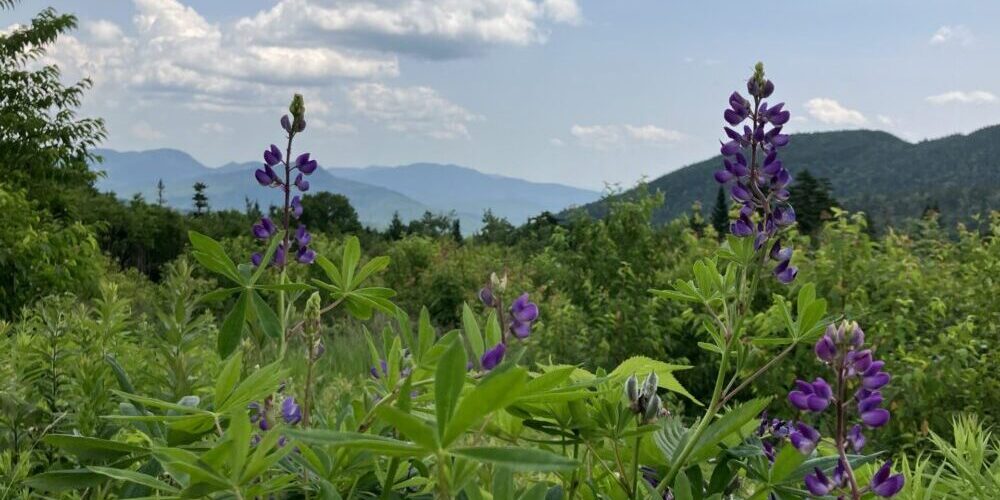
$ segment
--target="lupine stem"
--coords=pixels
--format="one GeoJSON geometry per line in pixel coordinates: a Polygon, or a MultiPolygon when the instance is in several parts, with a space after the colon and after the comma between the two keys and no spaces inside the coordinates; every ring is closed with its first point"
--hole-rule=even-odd
{"type": "Polygon", "coordinates": [[[632,498],[638,498],[639,465],[640,449],[642,434],[636,436],[635,443],[635,448],[633,457],[632,472],[632,498]]]}
{"type": "Polygon", "coordinates": [[[381,500],[388,500],[391,496],[392,492],[392,488],[395,483],[395,478],[399,465],[399,457],[393,457],[390,462],[387,472],[380,497],[381,500]]]}
{"type": "Polygon", "coordinates": [[[843,356],[842,354],[838,364],[837,378],[838,390],[836,402],[836,445],[840,459],[844,463],[845,472],[851,488],[852,499],[856,500],[860,500],[861,494],[851,465],[846,455],[846,414],[847,405],[846,398],[846,368],[844,365],[843,356]]]}

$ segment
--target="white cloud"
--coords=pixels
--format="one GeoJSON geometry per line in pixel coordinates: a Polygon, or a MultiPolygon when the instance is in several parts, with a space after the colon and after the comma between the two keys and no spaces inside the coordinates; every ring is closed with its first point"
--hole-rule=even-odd
{"type": "Polygon", "coordinates": [[[460,0],[437,1],[433,0],[390,0],[361,2],[342,0],[282,0],[270,9],[236,22],[236,31],[251,38],[265,37],[270,40],[325,40],[366,49],[403,53],[434,59],[464,56],[491,45],[509,45],[522,46],[547,41],[547,23],[578,24],[582,17],[576,0],[460,0]]]}
{"type": "Polygon", "coordinates": [[[860,126],[866,124],[867,120],[863,114],[859,111],[850,109],[845,107],[835,100],[827,98],[813,98],[805,103],[806,110],[815,119],[823,123],[834,125],[843,125],[860,126]]]}
{"type": "Polygon", "coordinates": [[[226,134],[232,131],[230,128],[218,122],[207,122],[202,124],[199,128],[199,132],[206,134],[226,134]]]}
{"type": "Polygon", "coordinates": [[[352,135],[358,132],[357,127],[352,124],[340,122],[327,123],[329,122],[320,118],[312,118],[307,121],[310,128],[317,128],[335,135],[352,135]]]}
{"type": "Polygon", "coordinates": [[[566,143],[562,140],[558,138],[550,138],[549,141],[550,145],[557,147],[564,147],[566,143]]]}
{"type": "Polygon", "coordinates": [[[631,137],[640,141],[653,144],[660,144],[671,143],[683,140],[685,136],[678,131],[665,129],[652,125],[634,126],[636,125],[625,125],[626,130],[631,137]]]}
{"type": "Polygon", "coordinates": [[[569,132],[585,147],[604,151],[622,146],[622,135],[619,127],[614,125],[595,125],[585,126],[573,124],[569,132]]]}
{"type": "Polygon", "coordinates": [[[971,31],[965,25],[954,25],[952,26],[946,25],[940,27],[932,36],[928,42],[932,45],[940,45],[952,43],[956,43],[965,46],[969,46],[973,44],[975,40],[971,31]]]}
{"type": "Polygon", "coordinates": [[[895,123],[893,119],[891,117],[884,115],[880,114],[876,116],[876,120],[880,123],[887,126],[891,126],[895,123]]]}
{"type": "Polygon", "coordinates": [[[469,138],[468,124],[481,119],[481,117],[441,97],[435,90],[422,86],[393,88],[380,83],[361,83],[348,90],[347,97],[352,109],[359,114],[373,121],[384,125],[390,130],[427,136],[438,139],[469,138]]]}
{"type": "Polygon", "coordinates": [[[146,141],[158,140],[163,138],[164,134],[145,121],[140,120],[132,124],[130,128],[131,134],[138,139],[146,141]]]}
{"type": "Polygon", "coordinates": [[[973,91],[952,91],[926,97],[927,102],[937,105],[942,105],[955,103],[964,104],[977,104],[994,103],[998,101],[997,96],[989,92],[981,90],[973,91]]]}
{"type": "Polygon", "coordinates": [[[674,143],[684,139],[685,135],[677,131],[666,129],[653,125],[612,124],[606,125],[578,125],[574,124],[569,131],[583,147],[604,151],[628,146],[633,144],[662,145],[674,143]]]}

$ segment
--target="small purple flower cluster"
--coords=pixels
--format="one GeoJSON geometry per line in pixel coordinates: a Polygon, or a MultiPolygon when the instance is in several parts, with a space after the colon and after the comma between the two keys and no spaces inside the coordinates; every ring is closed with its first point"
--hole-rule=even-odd
{"type": "Polygon", "coordinates": [[[757,430],[757,435],[761,440],[764,454],[770,463],[774,464],[776,445],[788,439],[794,428],[792,422],[780,420],[776,418],[770,420],[766,410],[760,414],[760,423],[757,430]]]}
{"type": "MultiPolygon", "coordinates": [[[[263,404],[253,402],[248,405],[250,422],[258,425],[260,431],[266,432],[270,430],[274,427],[275,417],[271,415],[273,411],[273,401],[271,397],[268,397],[263,404]]],[[[279,411],[281,420],[287,425],[298,425],[302,420],[302,413],[300,407],[292,396],[286,396],[282,398],[279,411]]],[[[255,445],[260,439],[260,435],[255,435],[253,439],[255,445]]],[[[285,440],[283,436],[279,441],[280,445],[284,445],[285,440]]]]}
{"type": "MultiPolygon", "coordinates": [[[[815,346],[815,355],[834,372],[836,381],[834,388],[820,377],[811,382],[796,380],[796,388],[787,395],[792,406],[801,411],[820,414],[833,403],[836,409],[838,425],[835,440],[841,459],[832,476],[828,476],[818,469],[805,478],[807,488],[813,495],[824,496],[836,489],[850,487],[855,496],[858,490],[850,467],[846,460],[846,452],[848,445],[857,454],[865,447],[864,427],[874,429],[885,425],[890,419],[890,412],[881,406],[884,400],[880,390],[890,382],[892,376],[883,370],[884,362],[873,360],[872,350],[864,348],[865,335],[857,323],[844,321],[838,326],[831,324],[815,346]],[[847,414],[852,408],[856,409],[860,422],[847,429],[847,414]],[[853,397],[847,397],[853,389],[853,397]]],[[[867,489],[884,498],[893,496],[903,487],[903,475],[890,475],[891,462],[886,462],[873,478],[867,489]]],[[[804,454],[811,454],[822,438],[819,431],[806,423],[799,422],[790,436],[791,443],[804,454]]]]}
{"type": "MultiPolygon", "coordinates": [[[[759,250],[784,227],[792,225],[795,221],[795,212],[788,202],[789,194],[787,187],[791,181],[791,176],[778,157],[778,149],[788,144],[789,136],[780,132],[791,116],[782,103],[771,106],[765,101],[774,92],[774,83],[764,78],[763,64],[759,63],[746,85],[753,102],[734,91],[729,100],[729,107],[724,112],[724,118],[729,125],[723,128],[729,140],[721,145],[724,169],[714,172],[715,180],[721,184],[729,184],[731,197],[742,206],[736,220],[731,223],[730,230],[736,237],[754,237],[755,250],[759,250]],[[743,123],[742,132],[734,128],[743,123]]],[[[772,272],[782,284],[792,283],[798,270],[790,264],[792,247],[782,247],[780,237],[775,240],[767,256],[777,263],[772,272]]]]}
{"type": "MultiPolygon", "coordinates": [[[[507,325],[507,331],[520,340],[524,340],[530,336],[532,327],[539,317],[539,309],[537,305],[529,300],[529,293],[522,293],[511,305],[509,312],[510,319],[507,325]]],[[[484,352],[479,362],[485,371],[492,370],[502,362],[507,350],[507,335],[505,334],[499,343],[484,352]]],[[[494,292],[494,288],[499,282],[493,278],[494,284],[483,287],[478,293],[478,297],[485,306],[499,310],[503,307],[501,297],[494,292]]],[[[505,287],[506,276],[503,281],[505,287]]]]}
{"type": "MultiPolygon", "coordinates": [[[[297,194],[292,197],[292,185],[302,194],[309,190],[309,182],[306,178],[318,168],[317,160],[311,159],[309,153],[300,154],[291,162],[291,146],[294,136],[305,130],[304,105],[301,95],[296,94],[290,107],[293,119],[286,114],[279,120],[287,135],[287,150],[289,158],[284,158],[280,149],[273,143],[263,154],[264,166],[254,172],[255,179],[263,186],[281,189],[284,195],[283,223],[286,234],[273,256],[272,265],[282,268],[285,264],[287,249],[292,243],[296,243],[296,261],[305,264],[311,264],[315,259],[316,253],[309,247],[311,236],[303,225],[299,225],[293,240],[288,237],[289,217],[301,218],[303,211],[301,196],[297,194]],[[283,176],[276,171],[275,167],[284,168],[283,176]],[[291,175],[297,171],[297,177],[292,182],[291,175]]],[[[263,217],[259,223],[253,225],[251,232],[256,239],[267,241],[279,232],[278,228],[269,217],[263,217]]],[[[254,253],[250,259],[255,267],[261,265],[263,258],[261,253],[254,253]]]]}

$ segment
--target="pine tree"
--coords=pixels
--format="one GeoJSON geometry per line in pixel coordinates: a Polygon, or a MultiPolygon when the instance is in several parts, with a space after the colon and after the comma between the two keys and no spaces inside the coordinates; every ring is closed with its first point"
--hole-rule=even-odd
{"type": "Polygon", "coordinates": [[[829,180],[816,178],[808,170],[804,170],[796,176],[795,182],[789,188],[790,193],[789,202],[795,210],[797,226],[800,232],[812,235],[816,234],[822,226],[824,220],[831,216],[831,208],[839,205],[832,196],[829,180]]]}
{"type": "Polygon", "coordinates": [[[194,184],[193,188],[195,192],[192,199],[193,199],[196,217],[208,213],[209,209],[208,198],[205,192],[207,185],[199,181],[194,184]]]}
{"type": "Polygon", "coordinates": [[[455,242],[462,243],[463,239],[460,226],[460,222],[458,218],[454,218],[452,222],[451,229],[451,235],[455,242]]]}
{"type": "Polygon", "coordinates": [[[160,206],[164,206],[165,204],[164,194],[165,186],[162,179],[159,179],[157,185],[157,204],[160,206]]]}
{"type": "Polygon", "coordinates": [[[394,241],[402,239],[405,233],[405,226],[402,222],[397,210],[393,215],[392,219],[386,233],[389,240],[394,241]]]}
{"type": "Polygon", "coordinates": [[[728,204],[724,189],[720,187],[717,194],[716,201],[711,214],[711,223],[717,232],[720,240],[724,238],[729,229],[729,212],[728,204]]]}

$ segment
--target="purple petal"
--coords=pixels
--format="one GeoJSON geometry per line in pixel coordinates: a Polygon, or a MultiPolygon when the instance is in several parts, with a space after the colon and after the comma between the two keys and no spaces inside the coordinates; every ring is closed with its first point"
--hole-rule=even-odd
{"type": "Polygon", "coordinates": [[[263,186],[270,186],[273,182],[273,178],[269,175],[268,175],[266,171],[262,169],[257,169],[254,174],[257,182],[263,186]]]}
{"type": "Polygon", "coordinates": [[[491,370],[498,366],[503,359],[505,354],[506,348],[503,343],[498,343],[495,347],[485,352],[481,358],[481,364],[485,370],[491,370]]]}
{"type": "Polygon", "coordinates": [[[872,486],[872,491],[877,495],[886,498],[896,495],[903,487],[905,483],[904,475],[898,474],[888,478],[877,486],[872,486]]]}
{"type": "Polygon", "coordinates": [[[890,420],[890,413],[888,410],[881,408],[877,408],[863,413],[861,415],[862,422],[869,427],[876,428],[883,426],[890,420]]]}
{"type": "Polygon", "coordinates": [[[735,177],[733,174],[726,170],[719,170],[714,173],[714,178],[718,183],[723,184],[731,180],[735,177]]]}
{"type": "Polygon", "coordinates": [[[315,160],[311,160],[299,166],[299,170],[307,175],[312,173],[318,168],[318,164],[315,160]]]}
{"type": "Polygon", "coordinates": [[[873,375],[863,377],[862,384],[867,390],[876,390],[888,384],[892,377],[886,372],[880,372],[873,375]]]}
{"type": "Polygon", "coordinates": [[[805,411],[809,409],[808,399],[810,396],[800,391],[793,391],[788,394],[788,399],[791,404],[800,410],[805,411]]]}

